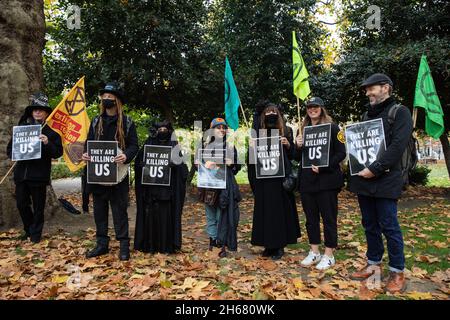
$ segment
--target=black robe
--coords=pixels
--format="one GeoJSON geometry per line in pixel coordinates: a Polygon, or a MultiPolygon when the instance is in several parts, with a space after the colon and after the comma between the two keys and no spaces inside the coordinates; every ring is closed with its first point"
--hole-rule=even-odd
{"type": "MultiPolygon", "coordinates": [[[[282,183],[284,178],[267,178],[263,179],[254,179],[254,208],[251,244],[271,249],[283,248],[288,244],[295,244],[300,236],[300,229],[294,193],[286,191],[283,187],[282,183]]],[[[291,146],[289,150],[285,147],[283,152],[286,175],[292,172],[292,165],[289,159],[292,157],[292,152],[294,145],[292,139],[288,136],[289,141],[291,146]]]]}
{"type": "MultiPolygon", "coordinates": [[[[185,199],[186,187],[186,182],[188,171],[186,164],[171,164],[171,179],[170,186],[161,186],[141,185],[143,162],[143,147],[137,155],[135,162],[135,179],[136,201],[137,211],[134,244],[134,249],[145,252],[156,253],[154,252],[169,253],[173,253],[181,249],[182,238],[181,217],[185,199]]],[[[143,145],[171,145],[173,148],[178,143],[175,141],[161,142],[156,138],[150,137],[143,145]]]]}

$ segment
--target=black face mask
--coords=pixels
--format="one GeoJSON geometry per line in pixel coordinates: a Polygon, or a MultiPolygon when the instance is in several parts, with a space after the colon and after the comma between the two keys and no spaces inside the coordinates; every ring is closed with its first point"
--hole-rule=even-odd
{"type": "Polygon", "coordinates": [[[278,120],[278,115],[276,114],[268,114],[270,115],[266,115],[265,119],[265,123],[267,127],[275,127],[278,120]]]}
{"type": "Polygon", "coordinates": [[[170,139],[171,135],[172,134],[168,131],[161,131],[163,132],[158,132],[157,135],[158,140],[162,141],[166,141],[170,139]]]}
{"type": "Polygon", "coordinates": [[[111,99],[103,99],[102,102],[103,105],[106,109],[110,109],[115,107],[116,105],[116,101],[111,99]]]}

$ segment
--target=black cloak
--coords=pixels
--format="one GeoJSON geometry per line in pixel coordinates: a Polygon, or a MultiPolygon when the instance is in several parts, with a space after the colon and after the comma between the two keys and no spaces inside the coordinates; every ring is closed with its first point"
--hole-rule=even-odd
{"type": "MultiPolygon", "coordinates": [[[[144,146],[142,147],[137,156],[135,162],[135,180],[136,202],[137,209],[135,235],[134,242],[134,249],[145,252],[156,253],[154,252],[169,253],[173,253],[181,249],[182,238],[181,217],[185,198],[188,170],[185,163],[177,164],[171,162],[171,177],[170,186],[164,186],[142,185],[141,181],[142,175],[144,146]]],[[[143,145],[163,145],[172,146],[173,150],[178,145],[178,141],[162,141],[154,134],[158,128],[163,126],[168,128],[170,133],[173,134],[173,128],[169,122],[166,121],[155,124],[151,129],[151,133],[143,145]]]]}

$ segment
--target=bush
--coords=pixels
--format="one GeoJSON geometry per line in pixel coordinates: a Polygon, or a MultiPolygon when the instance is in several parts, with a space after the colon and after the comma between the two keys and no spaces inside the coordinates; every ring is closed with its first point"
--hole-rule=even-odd
{"type": "Polygon", "coordinates": [[[79,170],[75,172],[71,172],[65,164],[66,163],[62,162],[60,163],[52,164],[52,168],[51,175],[52,180],[56,179],[71,178],[80,177],[82,172],[82,169],[79,170]]]}
{"type": "Polygon", "coordinates": [[[431,169],[426,166],[423,166],[417,165],[412,171],[410,174],[409,181],[411,185],[426,185],[428,182],[428,177],[431,171],[431,169]]]}

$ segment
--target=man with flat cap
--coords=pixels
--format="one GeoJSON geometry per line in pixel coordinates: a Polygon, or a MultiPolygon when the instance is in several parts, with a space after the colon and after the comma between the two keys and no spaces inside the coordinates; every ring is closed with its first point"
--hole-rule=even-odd
{"type": "Polygon", "coordinates": [[[406,289],[406,282],[403,271],[405,266],[404,245],[402,234],[397,216],[397,202],[401,194],[403,186],[401,159],[412,133],[413,125],[410,111],[404,106],[398,104],[392,96],[393,86],[392,80],[385,74],[378,73],[370,76],[361,85],[369,99],[368,110],[363,117],[363,121],[381,118],[383,122],[386,142],[386,152],[376,161],[356,175],[350,177],[349,184],[349,190],[357,194],[362,217],[362,224],[365,230],[367,245],[367,265],[362,269],[352,274],[351,278],[355,280],[365,280],[377,273],[381,276],[382,270],[382,262],[384,247],[382,235],[386,237],[389,260],[389,268],[390,274],[385,290],[391,293],[402,292],[406,289]]]}
{"type": "MultiPolygon", "coordinates": [[[[21,217],[24,227],[24,234],[19,238],[22,240],[30,239],[33,243],[39,243],[41,239],[44,222],[44,212],[46,200],[46,193],[47,187],[50,183],[51,169],[51,160],[59,158],[64,153],[60,136],[48,126],[43,126],[39,138],[42,144],[41,155],[40,159],[18,161],[15,166],[14,171],[14,180],[16,187],[16,197],[17,207],[21,217]]],[[[53,110],[49,105],[47,96],[42,93],[35,93],[30,98],[30,104],[25,110],[18,124],[19,126],[34,125],[44,125],[46,119],[53,110]]],[[[7,145],[7,154],[10,159],[12,156],[12,139],[7,145]]]]}

